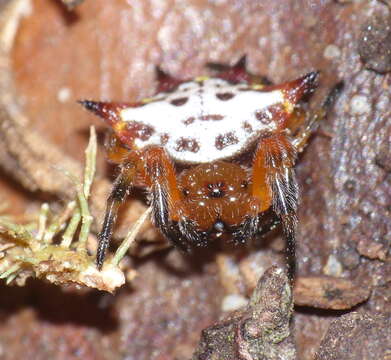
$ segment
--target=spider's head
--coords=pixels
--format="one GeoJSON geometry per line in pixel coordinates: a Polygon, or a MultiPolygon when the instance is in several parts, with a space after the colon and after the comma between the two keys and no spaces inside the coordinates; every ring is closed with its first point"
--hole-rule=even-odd
{"type": "Polygon", "coordinates": [[[240,166],[236,164],[219,161],[211,163],[199,165],[183,172],[179,178],[179,186],[183,194],[183,204],[186,210],[187,214],[191,214],[191,218],[198,226],[200,230],[207,231],[212,231],[219,234],[229,231],[229,229],[240,225],[249,216],[256,216],[258,207],[251,193],[251,184],[249,184],[247,171],[240,166]]]}

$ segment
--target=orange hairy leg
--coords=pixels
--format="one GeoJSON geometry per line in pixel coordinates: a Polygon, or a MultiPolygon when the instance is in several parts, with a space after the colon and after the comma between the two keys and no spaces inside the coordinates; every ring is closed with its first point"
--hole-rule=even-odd
{"type": "Polygon", "coordinates": [[[260,140],[254,159],[252,178],[253,182],[253,195],[261,201],[260,212],[268,210],[274,203],[273,193],[271,187],[271,181],[270,176],[285,168],[292,168],[296,155],[296,150],[287,136],[287,130],[294,132],[298,131],[299,135],[297,139],[298,144],[305,143],[308,138],[310,132],[307,125],[301,133],[300,129],[306,120],[306,116],[299,110],[295,106],[302,97],[311,93],[315,87],[319,74],[316,72],[312,72],[296,80],[280,85],[268,85],[264,90],[281,90],[284,94],[285,101],[283,106],[278,106],[269,111],[273,111],[273,116],[276,121],[278,129],[275,133],[265,134],[260,140]]]}
{"type": "MultiPolygon", "coordinates": [[[[136,177],[151,189],[152,199],[152,203],[154,210],[154,218],[156,223],[162,230],[165,235],[170,235],[168,226],[169,220],[177,218],[177,214],[174,210],[174,204],[178,204],[181,199],[181,195],[177,185],[174,167],[165,151],[159,147],[149,147],[142,151],[135,150],[130,152],[127,157],[120,166],[120,173],[114,183],[113,189],[108,198],[104,222],[99,237],[99,243],[97,253],[97,265],[100,270],[104,261],[106,251],[112,235],[119,207],[126,198],[134,184],[136,177]]],[[[115,147],[111,149],[114,151],[115,147]]]]}
{"type": "Polygon", "coordinates": [[[299,106],[294,109],[292,113],[289,117],[286,123],[286,129],[287,127],[290,131],[290,135],[295,136],[308,121],[308,118],[307,111],[301,107],[299,107],[299,106]]]}
{"type": "Polygon", "coordinates": [[[175,169],[173,164],[166,152],[163,148],[156,146],[148,148],[145,152],[142,160],[143,166],[143,170],[139,169],[146,181],[146,185],[150,188],[151,200],[151,205],[153,209],[153,214],[154,222],[166,238],[170,239],[175,245],[183,251],[189,252],[189,243],[202,242],[204,234],[198,232],[193,221],[184,220],[184,218],[192,219],[189,213],[192,209],[187,209],[184,205],[182,191],[178,186],[175,169]]]}
{"type": "MultiPolygon", "coordinates": [[[[166,203],[165,210],[168,213],[164,215],[165,220],[169,218],[177,222],[179,215],[175,209],[177,208],[182,198],[181,192],[178,187],[176,176],[176,172],[173,164],[166,152],[163,148],[156,146],[151,146],[144,151],[142,157],[142,163],[143,165],[140,171],[141,176],[144,177],[146,185],[151,189],[152,197],[152,202],[158,206],[153,208],[163,211],[163,202],[166,203]]],[[[158,215],[156,210],[154,214],[155,221],[160,222],[156,217],[163,216],[163,213],[159,214],[158,215]]]]}
{"type": "Polygon", "coordinates": [[[302,117],[302,122],[300,123],[292,141],[293,146],[296,148],[297,152],[302,152],[307,144],[310,137],[317,128],[319,123],[326,115],[326,110],[322,107],[309,116],[307,115],[302,117]]]}
{"type": "Polygon", "coordinates": [[[343,87],[343,83],[338,83],[329,94],[321,107],[314,112],[308,114],[295,107],[296,101],[303,96],[311,93],[317,81],[318,73],[310,73],[304,77],[289,83],[285,90],[286,99],[285,110],[280,116],[279,131],[273,134],[267,135],[260,140],[254,159],[253,170],[253,195],[259,199],[261,204],[260,211],[265,211],[271,207],[282,223],[284,235],[287,245],[286,249],[287,253],[288,269],[290,279],[293,280],[296,266],[295,259],[295,235],[297,223],[298,188],[293,167],[298,152],[303,151],[310,137],[333,103],[343,87]],[[292,138],[287,134],[293,134],[292,138]]]}
{"type": "Polygon", "coordinates": [[[319,108],[312,112],[305,111],[300,108],[295,108],[292,114],[287,120],[286,127],[290,130],[293,137],[292,143],[298,152],[302,152],[307,144],[310,137],[316,130],[319,124],[326,116],[330,108],[335,102],[344,85],[344,82],[338,82],[332,89],[327,96],[323,103],[319,108]]]}
{"type": "Polygon", "coordinates": [[[253,186],[253,196],[260,200],[260,213],[272,208],[274,212],[281,221],[285,238],[287,243],[287,249],[288,271],[290,279],[293,280],[295,271],[295,234],[297,222],[296,214],[298,202],[298,187],[293,168],[297,152],[285,132],[280,132],[266,136],[260,140],[254,159],[252,176],[253,186]]]}
{"type": "Polygon", "coordinates": [[[113,132],[112,132],[107,135],[107,137],[105,141],[105,146],[108,160],[112,163],[116,164],[120,164],[124,162],[124,160],[128,157],[130,149],[124,145],[113,132]]]}
{"type": "Polygon", "coordinates": [[[283,92],[285,101],[283,105],[277,106],[272,109],[273,117],[276,121],[277,129],[274,133],[266,134],[260,139],[254,159],[252,176],[253,188],[253,196],[260,200],[260,214],[272,208],[282,224],[286,245],[289,278],[293,281],[295,270],[295,235],[297,223],[298,188],[293,168],[298,150],[303,149],[313,129],[313,121],[306,124],[307,118],[295,106],[302,97],[309,95],[314,91],[319,76],[319,72],[312,72],[296,80],[280,85],[268,85],[263,90],[279,90],[283,92]],[[294,140],[289,139],[289,132],[297,133],[294,140]]]}

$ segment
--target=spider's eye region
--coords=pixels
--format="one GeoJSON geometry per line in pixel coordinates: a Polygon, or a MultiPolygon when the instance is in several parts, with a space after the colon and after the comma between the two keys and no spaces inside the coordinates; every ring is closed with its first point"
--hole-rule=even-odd
{"type": "Polygon", "coordinates": [[[178,181],[183,197],[184,204],[191,212],[192,218],[200,230],[212,231],[219,236],[225,232],[229,232],[232,226],[237,226],[242,223],[249,214],[256,214],[257,208],[254,209],[247,171],[238,164],[225,162],[212,162],[214,163],[201,164],[197,166],[183,171],[180,175],[178,181]]]}
{"type": "Polygon", "coordinates": [[[189,189],[186,188],[182,190],[183,195],[186,197],[187,197],[190,193],[189,189]]]}
{"type": "Polygon", "coordinates": [[[226,192],[225,189],[225,183],[223,182],[219,182],[215,183],[208,183],[206,187],[207,187],[209,191],[208,193],[209,197],[214,198],[220,198],[224,197],[226,192]]]}

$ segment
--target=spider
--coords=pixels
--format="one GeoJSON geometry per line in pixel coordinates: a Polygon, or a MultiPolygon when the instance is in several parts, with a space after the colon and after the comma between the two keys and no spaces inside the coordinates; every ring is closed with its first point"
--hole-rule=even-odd
{"type": "Polygon", "coordinates": [[[295,176],[294,167],[297,154],[302,151],[321,116],[309,117],[298,105],[299,101],[313,92],[317,86],[319,72],[311,72],[295,80],[278,85],[273,85],[246,71],[244,58],[232,67],[227,67],[219,72],[216,77],[198,77],[189,81],[181,81],[159,71],[158,95],[135,103],[99,102],[87,100],[79,101],[83,106],[105,120],[112,130],[107,146],[109,160],[120,165],[120,172],[114,183],[112,191],[108,198],[104,221],[100,235],[96,261],[98,268],[102,268],[119,207],[134,186],[140,186],[148,189],[153,210],[153,221],[164,236],[180,249],[190,251],[193,247],[204,246],[218,238],[229,239],[237,243],[242,243],[260,233],[265,233],[281,222],[287,245],[288,271],[292,277],[295,270],[295,233],[297,224],[298,186],[295,176]]]}

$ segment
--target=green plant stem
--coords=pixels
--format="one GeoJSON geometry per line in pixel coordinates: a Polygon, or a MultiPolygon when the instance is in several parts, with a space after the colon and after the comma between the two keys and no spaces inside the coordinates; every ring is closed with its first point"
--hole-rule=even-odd
{"type": "Polygon", "coordinates": [[[118,266],[119,263],[125,255],[128,250],[130,246],[134,241],[141,227],[150,214],[152,210],[152,207],[149,207],[140,217],[134,224],[124,240],[119,247],[116,252],[113,258],[112,263],[114,265],[118,266]]]}
{"type": "Polygon", "coordinates": [[[81,214],[79,209],[76,209],[63,235],[61,243],[61,246],[69,248],[71,244],[78,226],[81,219],[81,214]]]}

